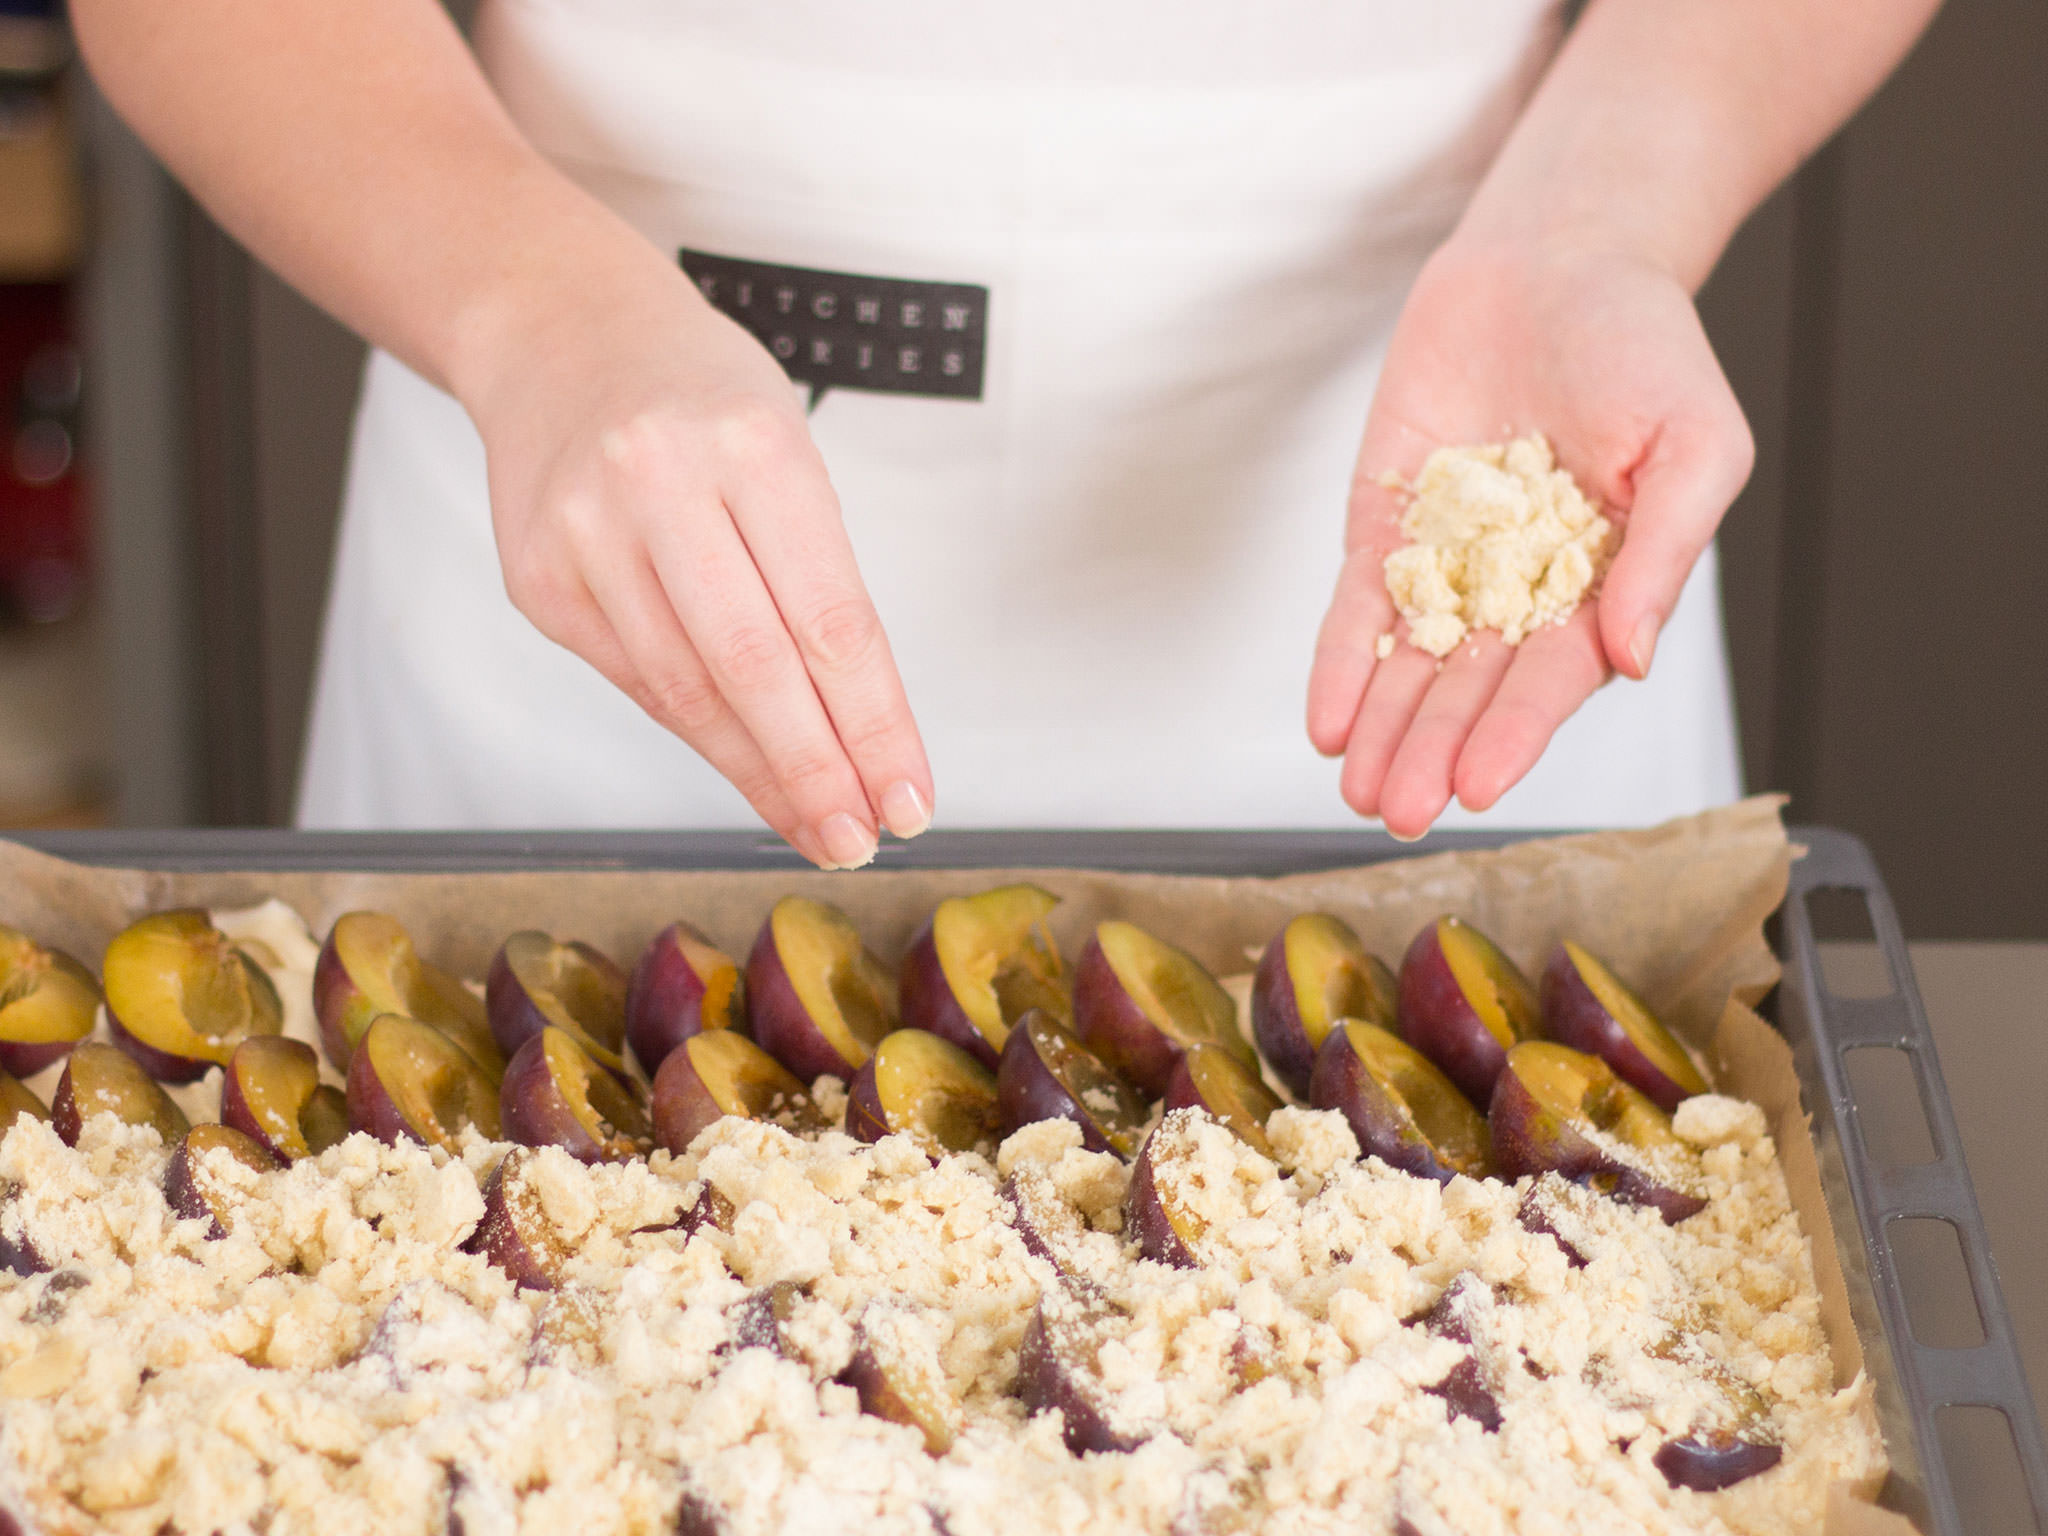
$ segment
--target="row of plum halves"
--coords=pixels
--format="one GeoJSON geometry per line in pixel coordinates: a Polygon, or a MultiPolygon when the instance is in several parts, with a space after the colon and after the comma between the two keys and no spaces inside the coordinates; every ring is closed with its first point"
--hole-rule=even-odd
{"type": "Polygon", "coordinates": [[[63,1135],[98,1111],[154,1123],[173,1141],[184,1117],[156,1084],[191,1082],[222,1067],[221,1121],[279,1160],[315,1153],[354,1130],[449,1145],[462,1128],[595,1161],[683,1148],[722,1114],[775,1118],[802,1130],[822,1123],[807,1086],[827,1073],[849,1082],[848,1132],[867,1141],[906,1131],[930,1151],[967,1150],[1040,1118],[1074,1119],[1088,1147],[1132,1158],[1154,1103],[1204,1108],[1265,1152],[1265,1120],[1281,1102],[1259,1068],[1309,1105],[1342,1111],[1366,1152],[1422,1177],[1557,1172],[1680,1220],[1700,1202],[1669,1175],[1670,1109],[1707,1085],[1691,1055],[1602,962],[1571,941],[1558,946],[1536,987],[1484,933],[1452,916],[1423,928],[1394,975],[1338,917],[1316,912],[1293,917],[1267,946],[1254,981],[1248,1042],[1231,996],[1193,956],[1126,921],[1097,924],[1068,979],[1045,923],[1057,899],[1032,885],[1013,885],[941,902],[892,979],[841,910],[806,898],[786,897],[770,913],[743,968],[687,923],[673,923],[652,940],[630,976],[592,946],[525,930],[503,942],[479,997],[420,956],[400,923],[378,912],[351,912],[334,923],[316,962],[312,996],[323,1047],[347,1090],[322,1085],[312,1049],[280,1035],[284,1008],[264,967],[195,908],[151,914],[114,937],[102,964],[111,1049],[86,1049],[103,991],[72,958],[0,929],[0,1120],[44,1110],[18,1079],[72,1055],[51,1107],[63,1135]]]}

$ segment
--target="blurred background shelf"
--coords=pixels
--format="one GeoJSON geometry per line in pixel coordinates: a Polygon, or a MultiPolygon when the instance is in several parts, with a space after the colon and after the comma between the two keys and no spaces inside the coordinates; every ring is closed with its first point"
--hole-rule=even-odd
{"type": "Polygon", "coordinates": [[[84,265],[89,248],[84,169],[77,130],[81,83],[74,74],[68,36],[54,5],[44,0],[0,0],[0,823],[19,826],[95,825],[113,815],[114,740],[101,612],[90,600],[93,581],[92,501],[83,440],[86,373],[80,322],[84,265]]]}

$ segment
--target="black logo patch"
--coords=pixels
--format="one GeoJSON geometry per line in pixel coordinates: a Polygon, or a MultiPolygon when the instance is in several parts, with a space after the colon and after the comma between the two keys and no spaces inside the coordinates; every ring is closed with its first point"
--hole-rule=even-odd
{"type": "Polygon", "coordinates": [[[810,386],[812,408],[827,389],[844,388],[946,398],[982,398],[988,290],[978,285],[907,280],[794,267],[724,257],[685,249],[678,252],[681,265],[713,306],[742,324],[774,354],[794,381],[810,386]]]}

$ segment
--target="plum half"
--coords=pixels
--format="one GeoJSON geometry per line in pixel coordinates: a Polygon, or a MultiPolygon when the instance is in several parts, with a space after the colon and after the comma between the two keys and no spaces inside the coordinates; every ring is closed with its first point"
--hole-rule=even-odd
{"type": "Polygon", "coordinates": [[[945,1154],[985,1149],[996,1134],[999,1116],[997,1077],[964,1049],[922,1029],[901,1029],[886,1036],[849,1086],[846,1129],[860,1141],[873,1143],[890,1134],[907,1133],[934,1161],[945,1154]]]}
{"type": "Polygon", "coordinates": [[[652,1132],[658,1144],[679,1156],[708,1125],[727,1115],[778,1121],[793,1130],[816,1130],[824,1119],[803,1083],[753,1041],[733,1030],[716,1030],[689,1037],[665,1059],[655,1077],[652,1095],[652,1132]]]}
{"type": "Polygon", "coordinates": [[[314,971],[313,999],[323,1047],[335,1070],[346,1073],[357,1042],[373,1020],[386,1013],[400,1014],[441,1030],[459,1045],[494,1079],[502,1074],[506,1060],[493,1039],[483,1003],[454,977],[422,960],[407,930],[392,917],[375,911],[352,911],[336,920],[320,950],[314,971]]]}
{"type": "Polygon", "coordinates": [[[1527,1041],[1510,1051],[1493,1093],[1488,1118],[1497,1165],[1508,1178],[1551,1171],[1627,1203],[1655,1208],[1667,1223],[1674,1224],[1702,1210],[1706,1201],[1690,1188],[1698,1158],[1671,1128],[1669,1116],[1598,1058],[1549,1041],[1527,1041]]]}
{"type": "Polygon", "coordinates": [[[216,928],[202,909],[181,909],[149,915],[121,931],[109,944],[103,960],[106,1004],[112,1038],[158,1080],[173,1083],[195,1082],[214,1066],[224,1066],[244,1038],[280,1033],[284,1014],[275,987],[258,962],[216,928]]]}
{"type": "Polygon", "coordinates": [[[1334,1022],[1350,1017],[1393,1030],[1397,1021],[1397,981],[1388,967],[1366,949],[1350,926],[1328,913],[1305,913],[1292,918],[1266,947],[1255,975],[1250,1012],[1255,1043],[1275,1074],[1297,1098],[1307,1098],[1316,1055],[1334,1022]]]}
{"type": "Polygon", "coordinates": [[[1071,1033],[1041,1011],[1030,1010],[1018,1020],[1006,1042],[997,1070],[998,1105],[1003,1133],[1008,1135],[1027,1123],[1056,1118],[1073,1119],[1081,1128],[1084,1146],[1090,1151],[1109,1152],[1128,1160],[1137,1150],[1147,1107],[1136,1091],[1071,1033]]]}
{"type": "Polygon", "coordinates": [[[304,1043],[281,1036],[256,1036],[242,1042],[230,1059],[222,1082],[221,1121],[246,1135],[279,1158],[290,1162],[325,1151],[345,1138],[349,1131],[347,1100],[341,1090],[320,1083],[316,1052],[304,1043]]]}
{"type": "Polygon", "coordinates": [[[937,1353],[903,1326],[903,1320],[890,1309],[870,1307],[855,1326],[853,1354],[840,1379],[857,1392],[863,1412],[919,1430],[929,1454],[941,1457],[951,1448],[959,1429],[963,1412],[946,1378],[937,1353]]]}
{"type": "Polygon", "coordinates": [[[625,1058],[625,1012],[628,978],[610,958],[581,941],[559,942],[544,932],[525,930],[507,937],[488,970],[485,986],[485,1003],[492,1037],[508,1059],[547,1027],[563,1029],[606,1070],[625,1079],[629,1074],[625,1058]]]}
{"type": "Polygon", "coordinates": [[[191,1127],[183,1111],[128,1052],[113,1046],[87,1039],[72,1050],[52,1100],[50,1120],[60,1139],[75,1147],[86,1120],[107,1113],[127,1124],[153,1126],[165,1146],[174,1145],[191,1127]]]}
{"type": "Polygon", "coordinates": [[[1436,1065],[1412,1046],[1378,1025],[1345,1019],[1329,1032],[1317,1056],[1308,1099],[1315,1108],[1342,1112],[1365,1152],[1409,1173],[1446,1182],[1458,1174],[1481,1179],[1493,1171],[1486,1120],[1436,1065]]]}
{"type": "Polygon", "coordinates": [[[50,1111],[33,1091],[12,1074],[0,1068],[0,1137],[24,1116],[47,1122],[51,1117],[50,1111]]]}
{"type": "Polygon", "coordinates": [[[626,1037],[633,1054],[650,1078],[671,1050],[690,1037],[707,1030],[747,1028],[745,992],[738,964],[689,923],[678,920],[665,928],[646,946],[631,976],[626,998],[626,1037]]]}
{"type": "Polygon", "coordinates": [[[1070,1290],[1043,1295],[1026,1327],[1020,1347],[1018,1394],[1031,1412],[1061,1411],[1063,1441],[1072,1453],[1136,1450],[1149,1436],[1142,1428],[1124,1422],[1100,1377],[1099,1354],[1114,1313],[1109,1307],[1070,1290]]]}
{"type": "MultiPolygon", "coordinates": [[[[1651,1459],[1673,1488],[1683,1487],[1702,1492],[1718,1491],[1777,1466],[1783,1454],[1762,1393],[1724,1364],[1709,1359],[1701,1363],[1703,1376],[1720,1400],[1717,1411],[1709,1409],[1709,1421],[1663,1443],[1651,1459]]],[[[1681,1360],[1690,1353],[1685,1339],[1675,1332],[1650,1351],[1662,1359],[1681,1360]]]]}
{"type": "Polygon", "coordinates": [[[1149,1097],[1163,1096],[1177,1059],[1193,1044],[1210,1044],[1225,1049],[1256,1071],[1256,1054],[1238,1028],[1235,1002],[1195,957],[1130,923],[1112,920],[1098,925],[1076,965],[1074,1008],[1077,1035],[1093,1051],[1149,1097]]]}
{"type": "Polygon", "coordinates": [[[447,1035],[427,1024],[389,1013],[373,1021],[357,1043],[347,1076],[346,1099],[351,1130],[364,1131],[391,1145],[409,1139],[455,1151],[457,1138],[464,1127],[473,1126],[489,1140],[501,1137],[497,1087],[481,1067],[447,1035]]]}
{"type": "Polygon", "coordinates": [[[163,1178],[164,1199],[179,1219],[208,1219],[208,1239],[224,1239],[228,1231],[228,1209],[219,1199],[201,1163],[206,1154],[218,1149],[256,1172],[270,1172],[283,1165],[282,1161],[251,1136],[222,1124],[202,1124],[191,1129],[173,1148],[163,1178]]]}
{"type": "Polygon", "coordinates": [[[1084,1271],[1074,1250],[1092,1229],[1088,1218],[1064,1198],[1045,1172],[1027,1167],[1016,1170],[1002,1185],[998,1194],[1006,1217],[1027,1252],[1052,1267],[1061,1284],[1095,1296],[1101,1289],[1084,1271]]]}
{"type": "Polygon", "coordinates": [[[1136,1162],[1126,1197],[1127,1229],[1134,1231],[1145,1258],[1179,1268],[1201,1267],[1196,1247],[1207,1225],[1181,1198],[1180,1188],[1189,1158],[1186,1123],[1195,1112],[1183,1109],[1170,1114],[1148,1138],[1136,1162]]]}
{"type": "Polygon", "coordinates": [[[1509,1048],[1538,1034],[1539,1010],[1536,991],[1512,960],[1487,936],[1455,916],[1445,916],[1417,934],[1404,957],[1399,976],[1399,1032],[1412,1045],[1432,1060],[1475,1105],[1487,1103],[1509,1048]]]}
{"type": "Polygon", "coordinates": [[[1649,1009],[1600,959],[1568,939],[1554,952],[1542,976],[1540,991],[1544,1033],[1559,1043],[1601,1058],[1623,1079],[1669,1113],[1686,1097],[1707,1091],[1709,1085],[1690,1054],[1649,1009]]]}
{"type": "Polygon", "coordinates": [[[1273,1150],[1265,1132],[1266,1121],[1282,1102],[1236,1054],[1210,1044],[1190,1046],[1175,1066],[1164,1097],[1165,1110],[1202,1109],[1263,1155],[1273,1157],[1273,1150]]]}
{"type": "Polygon", "coordinates": [[[101,997],[99,987],[89,971],[68,954],[44,947],[13,928],[0,926],[0,1070],[18,1077],[29,1077],[53,1064],[93,1030],[101,997]]]}
{"type": "Polygon", "coordinates": [[[1034,1006],[1067,1024],[1072,1010],[1061,982],[1061,963],[1045,921],[1059,899],[1035,885],[1015,884],[942,901],[906,952],[900,976],[900,1018],[903,1026],[930,1031],[969,1053],[984,1066],[994,1069],[1014,1021],[1034,1006]]]}
{"type": "Polygon", "coordinates": [[[867,951],[847,914],[827,904],[792,895],[775,903],[749,955],[746,978],[755,1037],[766,1051],[806,1083],[828,1073],[849,1080],[895,1026],[894,985],[881,963],[867,951]]]}
{"type": "Polygon", "coordinates": [[[499,1092],[499,1114],[503,1135],[525,1146],[557,1145],[584,1163],[626,1160],[651,1149],[654,1126],[637,1093],[608,1071],[567,1031],[550,1026],[521,1046],[508,1065],[499,1092]]]}
{"type": "Polygon", "coordinates": [[[508,1153],[489,1176],[482,1191],[484,1214],[468,1245],[509,1277],[517,1288],[552,1291],[559,1282],[570,1252],[546,1213],[540,1197],[525,1177],[538,1152],[521,1146],[508,1153]]]}
{"type": "Polygon", "coordinates": [[[1469,1271],[1456,1276],[1434,1304],[1415,1321],[1432,1334],[1467,1346],[1466,1355],[1437,1383],[1424,1389],[1443,1400],[1451,1417],[1471,1417],[1487,1433],[1497,1432],[1503,1422],[1499,1398],[1475,1349],[1471,1329],[1472,1319],[1492,1305],[1491,1290],[1479,1277],[1469,1271]]]}

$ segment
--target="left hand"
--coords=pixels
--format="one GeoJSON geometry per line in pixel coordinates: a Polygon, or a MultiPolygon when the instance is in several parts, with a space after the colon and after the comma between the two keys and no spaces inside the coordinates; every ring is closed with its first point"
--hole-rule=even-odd
{"type": "Polygon", "coordinates": [[[1491,245],[1454,237],[1425,266],[1399,320],[1370,412],[1351,492],[1344,564],[1318,640],[1309,686],[1308,732],[1319,752],[1344,756],[1342,796],[1360,815],[1378,815],[1396,836],[1419,837],[1455,796],[1469,809],[1485,810],[1532,768],[1560,724],[1615,671],[1639,679],[1649,672],[1658,632],[1753,464],[1753,443],[1743,414],[1715,359],[1684,283],[1654,264],[1623,252],[1562,242],[1528,246],[1491,245]],[[1374,655],[1380,634],[1406,635],[1385,589],[1381,561],[1400,543],[1400,498],[1379,482],[1388,471],[1410,480],[1435,447],[1489,442],[1541,430],[1563,464],[1623,534],[1597,599],[1510,649],[1494,631],[1476,632],[1443,662],[1404,642],[1383,662],[1374,655]]]}

